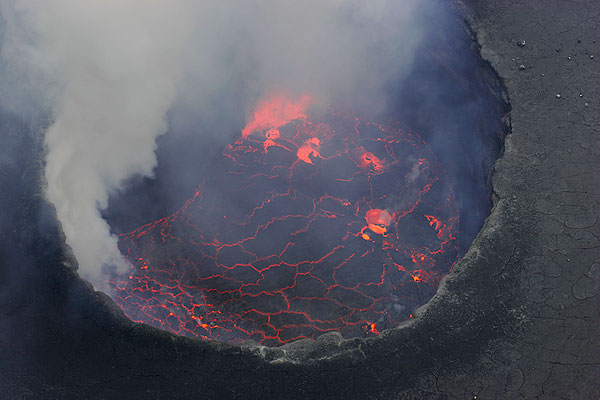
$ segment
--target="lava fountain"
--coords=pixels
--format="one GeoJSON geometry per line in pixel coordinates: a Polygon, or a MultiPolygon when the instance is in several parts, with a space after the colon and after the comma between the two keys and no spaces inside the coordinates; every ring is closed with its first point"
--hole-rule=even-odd
{"type": "Polygon", "coordinates": [[[237,343],[249,340],[272,346],[337,330],[346,338],[374,335],[411,317],[415,309],[432,298],[439,282],[458,259],[458,213],[445,172],[425,142],[416,133],[401,129],[395,124],[374,123],[331,107],[325,112],[316,112],[313,97],[306,95],[296,99],[275,93],[258,104],[236,142],[227,146],[221,159],[183,207],[171,215],[148,224],[120,237],[120,249],[132,264],[127,274],[111,274],[108,281],[114,299],[132,320],[145,323],[182,335],[237,343]]]}

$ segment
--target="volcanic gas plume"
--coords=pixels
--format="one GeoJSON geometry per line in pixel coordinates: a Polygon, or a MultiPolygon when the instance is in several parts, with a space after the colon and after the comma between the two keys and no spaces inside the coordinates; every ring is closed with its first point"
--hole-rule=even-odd
{"type": "Polygon", "coordinates": [[[374,335],[411,317],[414,310],[433,295],[441,278],[458,259],[458,217],[453,194],[442,168],[425,142],[416,134],[392,124],[371,122],[331,105],[325,113],[311,108],[318,100],[309,95],[294,98],[278,92],[259,102],[237,140],[225,148],[220,160],[190,198],[177,212],[120,236],[119,247],[131,264],[128,273],[112,273],[108,282],[114,299],[134,321],[144,322],[182,335],[236,342],[252,339],[265,345],[277,345],[301,338],[315,338],[326,332],[337,331],[346,337],[374,335]]]}
{"type": "MultiPolygon", "coordinates": [[[[79,1],[75,0],[0,0],[0,106],[35,122],[44,141],[44,186],[47,199],[54,205],[69,247],[77,260],[79,274],[102,290],[103,265],[127,269],[127,265],[118,250],[118,239],[103,216],[111,197],[126,189],[130,179],[152,177],[159,166],[156,156],[157,138],[166,133],[173,135],[173,124],[199,117],[205,125],[210,117],[231,115],[238,101],[243,109],[271,88],[284,88],[296,92],[311,91],[328,98],[353,98],[374,110],[386,108],[382,94],[392,76],[396,80],[408,71],[416,45],[422,36],[423,24],[414,17],[422,3],[415,0],[373,0],[367,3],[357,0],[305,0],[301,1],[255,0],[244,2],[225,0],[126,0],[79,1]],[[170,121],[173,113],[180,117],[170,121]]],[[[317,151],[318,144],[311,142],[300,152],[310,159],[317,151]]]]}

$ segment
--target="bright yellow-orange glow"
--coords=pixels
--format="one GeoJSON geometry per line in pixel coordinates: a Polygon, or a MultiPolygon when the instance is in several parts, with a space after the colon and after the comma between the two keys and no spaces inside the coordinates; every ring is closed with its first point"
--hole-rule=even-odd
{"type": "Polygon", "coordinates": [[[376,327],[376,324],[374,323],[370,323],[368,326],[368,330],[369,332],[374,334],[378,334],[380,333],[376,327]]]}

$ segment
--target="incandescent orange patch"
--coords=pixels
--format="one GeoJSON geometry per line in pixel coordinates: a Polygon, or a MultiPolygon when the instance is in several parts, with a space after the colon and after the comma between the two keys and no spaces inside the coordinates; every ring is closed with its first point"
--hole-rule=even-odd
{"type": "Polygon", "coordinates": [[[378,329],[376,327],[376,323],[371,323],[367,325],[367,333],[371,333],[377,335],[380,333],[378,329]]]}
{"type": "Polygon", "coordinates": [[[242,137],[246,138],[254,132],[268,130],[267,139],[273,140],[275,137],[268,137],[269,133],[274,134],[279,134],[278,128],[283,126],[296,119],[306,119],[306,112],[308,108],[313,102],[312,96],[304,95],[295,101],[282,94],[278,94],[270,97],[259,104],[251,119],[242,130],[242,137]]]}
{"type": "Polygon", "coordinates": [[[386,168],[386,164],[385,161],[380,159],[370,152],[368,152],[361,147],[362,153],[360,157],[360,166],[363,170],[369,168],[377,174],[380,174],[384,172],[386,168]]]}
{"type": "Polygon", "coordinates": [[[309,164],[314,164],[310,157],[320,157],[319,149],[320,145],[320,139],[315,137],[309,139],[298,149],[297,154],[298,158],[303,161],[309,164]]]}
{"type": "Polygon", "coordinates": [[[379,209],[371,209],[366,212],[366,216],[365,218],[369,229],[375,233],[382,235],[386,233],[389,226],[392,220],[392,215],[388,211],[379,209]]]}

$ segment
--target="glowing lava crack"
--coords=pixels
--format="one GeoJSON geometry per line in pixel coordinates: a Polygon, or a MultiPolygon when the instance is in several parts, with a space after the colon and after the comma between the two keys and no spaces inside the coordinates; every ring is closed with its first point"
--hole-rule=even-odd
{"type": "Polygon", "coordinates": [[[180,210],[172,215],[143,226],[120,238],[121,251],[133,262],[129,274],[109,276],[114,298],[132,320],[147,323],[178,334],[234,342],[252,339],[267,345],[277,345],[301,338],[315,338],[328,331],[339,331],[345,338],[376,334],[405,320],[434,294],[441,278],[458,259],[458,218],[452,190],[445,180],[443,171],[428,147],[417,135],[392,127],[368,122],[333,111],[319,118],[310,113],[312,99],[306,95],[296,101],[279,94],[259,104],[239,139],[224,151],[222,161],[180,210]]]}

